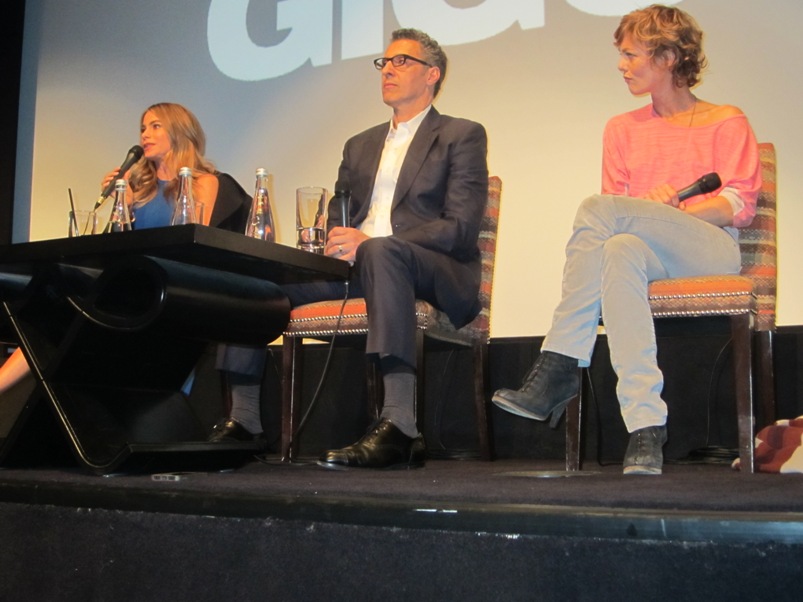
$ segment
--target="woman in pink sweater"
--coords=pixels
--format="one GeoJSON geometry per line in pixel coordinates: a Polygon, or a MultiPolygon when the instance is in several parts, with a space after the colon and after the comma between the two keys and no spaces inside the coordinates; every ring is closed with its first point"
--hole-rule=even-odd
{"type": "Polygon", "coordinates": [[[648,283],[657,279],[740,272],[738,228],[751,224],[761,183],[757,143],[746,117],[736,106],[716,105],[697,98],[692,92],[706,63],[702,48],[702,32],[692,17],[677,8],[655,5],[625,15],[613,36],[620,55],[618,67],[631,94],[651,96],[651,105],[611,118],[604,131],[602,193],[588,198],[580,205],[566,250],[562,296],[540,354],[519,390],[501,389],[494,394],[493,403],[511,413],[542,421],[550,417],[553,427],[579,388],[578,366],[589,366],[601,314],[605,325],[613,367],[618,377],[617,396],[630,438],[624,461],[624,474],[661,474],[668,412],[661,395],[664,380],[657,365],[654,326],[647,295],[648,283]],[[681,200],[677,192],[710,171],[719,174],[722,185],[712,192],[681,200]]]}

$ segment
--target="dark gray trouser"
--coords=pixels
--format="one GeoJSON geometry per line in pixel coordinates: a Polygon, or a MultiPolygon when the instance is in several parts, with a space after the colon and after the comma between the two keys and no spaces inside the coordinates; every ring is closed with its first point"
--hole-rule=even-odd
{"type": "MultiPolygon", "coordinates": [[[[395,356],[414,368],[416,363],[415,346],[415,299],[423,299],[446,313],[455,326],[461,326],[473,319],[480,309],[478,294],[480,283],[480,262],[462,263],[448,256],[393,237],[378,237],[365,240],[358,249],[352,280],[349,285],[349,298],[364,297],[367,303],[369,330],[366,347],[366,353],[395,356]]],[[[265,348],[225,345],[218,353],[218,368],[244,374],[261,375],[264,366],[265,348]]],[[[306,303],[345,297],[346,285],[340,282],[313,282],[282,286],[293,307],[306,303]]]]}

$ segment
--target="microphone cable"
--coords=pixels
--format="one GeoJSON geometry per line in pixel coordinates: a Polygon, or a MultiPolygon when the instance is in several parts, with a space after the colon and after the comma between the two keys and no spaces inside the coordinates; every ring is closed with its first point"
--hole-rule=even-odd
{"type": "Polygon", "coordinates": [[[349,297],[349,281],[345,281],[345,294],[339,312],[323,369],[311,401],[298,426],[291,438],[291,446],[302,430],[318,400],[329,368],[333,352],[335,340],[339,331],[344,313],[346,303],[349,297]]]}
{"type": "MultiPolygon", "coordinates": [[[[712,413],[718,410],[715,403],[718,398],[716,387],[722,375],[725,363],[725,354],[732,346],[734,340],[730,336],[720,348],[714,361],[709,379],[707,398],[706,419],[706,432],[705,445],[701,447],[692,449],[686,456],[669,462],[679,464],[730,464],[734,459],[739,457],[739,448],[730,448],[720,445],[712,445],[710,440],[713,421],[712,413]]],[[[716,428],[719,432],[719,422],[716,428]]],[[[720,438],[722,434],[718,432],[720,438]]]]}
{"type": "MultiPolygon", "coordinates": [[[[339,332],[344,314],[346,304],[349,298],[349,280],[345,280],[345,293],[340,308],[333,333],[330,341],[324,365],[315,390],[309,405],[301,419],[298,426],[291,435],[290,444],[291,449],[305,426],[308,420],[319,399],[330,365],[333,353],[336,338],[339,332]]],[[[256,458],[264,463],[268,463],[261,455],[256,458]]],[[[291,463],[303,464],[304,463],[288,462],[291,463]]],[[[282,458],[280,462],[284,463],[282,458]]]]}
{"type": "MultiPolygon", "coordinates": [[[[708,384],[706,418],[706,441],[703,447],[693,449],[684,457],[676,459],[665,459],[664,464],[730,464],[738,455],[738,449],[710,444],[710,434],[712,423],[712,404],[717,397],[715,388],[721,375],[725,353],[732,344],[732,338],[730,338],[720,347],[712,367],[708,384]]],[[[590,367],[582,369],[581,374],[585,375],[589,394],[595,410],[597,431],[596,462],[598,466],[603,467],[618,464],[617,460],[603,460],[604,446],[604,432],[600,402],[594,390],[590,367]]],[[[581,377],[581,389],[583,386],[583,381],[581,377]]]]}

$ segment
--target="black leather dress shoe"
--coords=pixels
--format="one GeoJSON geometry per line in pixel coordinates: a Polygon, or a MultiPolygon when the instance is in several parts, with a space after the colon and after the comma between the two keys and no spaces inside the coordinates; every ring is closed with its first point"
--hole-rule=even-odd
{"type": "Polygon", "coordinates": [[[253,434],[240,424],[232,419],[228,419],[215,425],[207,441],[212,443],[221,442],[248,442],[257,441],[263,438],[263,433],[253,434]]]}
{"type": "Polygon", "coordinates": [[[415,438],[408,437],[397,428],[391,421],[383,419],[356,443],[342,449],[327,451],[319,458],[318,465],[328,468],[342,468],[353,467],[383,469],[400,468],[418,468],[424,465],[426,450],[422,434],[415,438]]]}

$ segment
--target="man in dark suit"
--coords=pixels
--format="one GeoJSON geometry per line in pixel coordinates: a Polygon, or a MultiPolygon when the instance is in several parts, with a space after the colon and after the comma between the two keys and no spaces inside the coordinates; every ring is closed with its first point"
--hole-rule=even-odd
{"type": "MultiPolygon", "coordinates": [[[[441,47],[425,33],[408,28],[395,31],[384,56],[374,62],[381,72],[382,100],[393,109],[392,120],[352,137],[345,145],[338,178],[350,187],[349,227],[335,226],[344,222],[337,210],[330,211],[325,254],[354,264],[348,296],[366,298],[369,327],[366,351],[378,359],[385,392],[380,420],[354,445],[324,453],[318,464],[328,467],[415,467],[423,465],[426,447],[415,421],[415,298],[424,299],[445,312],[456,327],[470,322],[479,311],[480,255],[477,243],[488,190],[487,141],[484,128],[475,122],[441,115],[431,106],[446,73],[447,59],[441,47]]],[[[292,305],[343,297],[346,291],[343,283],[320,282],[284,286],[292,305]]],[[[242,428],[250,414],[238,405],[216,438],[250,439],[252,431],[242,428]]],[[[258,398],[250,413],[251,422],[258,422],[258,398]]]]}
{"type": "MultiPolygon", "coordinates": [[[[366,297],[369,327],[366,352],[378,358],[385,391],[381,420],[354,445],[324,453],[318,464],[329,467],[351,466],[380,468],[424,465],[425,445],[415,423],[415,298],[425,299],[446,313],[456,326],[463,326],[479,312],[480,256],[477,242],[488,190],[487,141],[484,128],[475,122],[441,115],[431,106],[446,73],[447,59],[439,44],[418,30],[404,29],[395,31],[383,58],[374,61],[381,71],[382,100],[394,110],[391,122],[378,125],[350,139],[345,145],[338,179],[351,185],[350,228],[336,226],[329,229],[325,254],[354,262],[354,278],[350,295],[366,297]]],[[[336,211],[328,217],[330,224],[343,223],[336,211]]],[[[293,304],[311,300],[290,294],[293,304]]]]}

